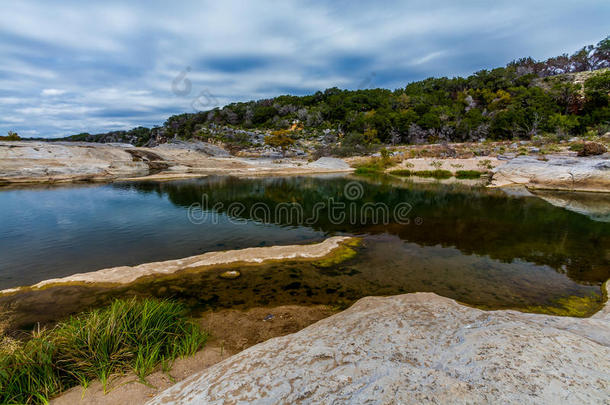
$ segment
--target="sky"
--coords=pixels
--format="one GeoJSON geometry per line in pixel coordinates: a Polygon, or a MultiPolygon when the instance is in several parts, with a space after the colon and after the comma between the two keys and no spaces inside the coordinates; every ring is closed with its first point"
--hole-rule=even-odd
{"type": "Polygon", "coordinates": [[[392,89],[403,87],[409,82],[433,76],[464,76],[479,70],[502,66],[514,59],[525,56],[543,59],[566,52],[571,53],[587,44],[595,44],[610,34],[610,1],[513,0],[475,1],[297,1],[283,0],[162,1],[120,2],[106,1],[3,1],[0,18],[0,135],[12,129],[24,137],[59,137],[83,132],[96,133],[142,126],[161,125],[172,114],[206,110],[232,102],[268,98],[283,94],[305,95],[331,87],[352,89],[382,87],[392,89]]]}

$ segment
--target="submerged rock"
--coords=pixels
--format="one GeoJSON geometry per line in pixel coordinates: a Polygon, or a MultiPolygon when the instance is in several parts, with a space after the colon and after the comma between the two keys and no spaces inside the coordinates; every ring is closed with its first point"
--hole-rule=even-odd
{"type": "Polygon", "coordinates": [[[317,323],[295,334],[273,339],[250,348],[179,383],[155,397],[149,404],[294,403],[512,403],[605,403],[610,387],[610,321],[608,311],[604,309],[591,318],[575,318],[519,313],[514,311],[482,311],[430,293],[417,293],[390,297],[364,298],[345,311],[317,323]]]}
{"type": "Polygon", "coordinates": [[[218,276],[221,278],[230,280],[239,278],[241,275],[241,273],[239,271],[235,270],[230,270],[222,273],[218,276]]]}

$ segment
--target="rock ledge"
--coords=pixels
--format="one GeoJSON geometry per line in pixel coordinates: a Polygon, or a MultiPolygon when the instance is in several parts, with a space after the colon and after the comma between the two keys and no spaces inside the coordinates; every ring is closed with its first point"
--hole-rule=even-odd
{"type": "Polygon", "coordinates": [[[156,396],[149,404],[294,403],[377,403],[510,403],[518,404],[541,403],[607,403],[610,386],[610,320],[607,307],[591,318],[583,319],[519,313],[514,311],[484,311],[468,307],[431,293],[417,293],[390,297],[364,298],[345,311],[317,323],[295,334],[273,339],[250,348],[179,383],[156,396]]]}

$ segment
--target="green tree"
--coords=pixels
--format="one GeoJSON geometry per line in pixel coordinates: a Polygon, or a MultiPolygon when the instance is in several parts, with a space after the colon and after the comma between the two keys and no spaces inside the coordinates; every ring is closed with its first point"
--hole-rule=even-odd
{"type": "Polygon", "coordinates": [[[0,140],[9,141],[16,141],[21,140],[21,139],[17,133],[9,130],[7,136],[3,137],[0,137],[0,140]]]}

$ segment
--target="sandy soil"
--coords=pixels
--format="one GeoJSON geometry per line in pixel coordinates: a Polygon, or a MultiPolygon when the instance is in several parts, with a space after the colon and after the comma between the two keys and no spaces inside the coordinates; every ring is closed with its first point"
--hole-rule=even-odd
{"type": "Polygon", "coordinates": [[[138,381],[137,376],[131,374],[115,377],[105,395],[99,381],[94,382],[85,390],[81,387],[75,387],[50,402],[55,405],[91,404],[118,405],[144,403],[158,393],[193,374],[203,370],[247,348],[272,338],[296,332],[339,311],[323,306],[305,307],[301,306],[280,306],[275,308],[259,307],[242,311],[230,309],[203,313],[199,321],[203,328],[211,334],[210,338],[206,346],[192,357],[178,359],[168,374],[159,370],[148,376],[146,385],[138,381]]]}

